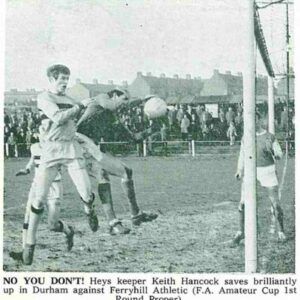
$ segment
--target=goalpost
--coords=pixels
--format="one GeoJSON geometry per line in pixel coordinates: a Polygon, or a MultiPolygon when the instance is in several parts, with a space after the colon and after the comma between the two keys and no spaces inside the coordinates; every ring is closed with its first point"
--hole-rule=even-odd
{"type": "Polygon", "coordinates": [[[255,121],[255,83],[256,69],[255,40],[268,74],[268,115],[269,131],[274,134],[275,133],[274,118],[274,84],[273,79],[275,75],[272,66],[262,28],[260,22],[259,15],[255,4],[255,0],[246,0],[247,9],[246,28],[247,35],[246,38],[246,62],[244,71],[243,82],[244,120],[244,162],[245,214],[245,273],[253,273],[257,272],[257,218],[256,195],[256,144],[255,121]]]}
{"type": "Polygon", "coordinates": [[[247,63],[245,65],[243,77],[243,92],[244,114],[244,162],[245,214],[245,273],[255,273],[257,270],[257,233],[256,182],[256,148],[255,125],[255,43],[254,20],[254,0],[246,0],[247,4],[247,17],[245,21],[247,28],[246,44],[245,51],[247,63]]]}

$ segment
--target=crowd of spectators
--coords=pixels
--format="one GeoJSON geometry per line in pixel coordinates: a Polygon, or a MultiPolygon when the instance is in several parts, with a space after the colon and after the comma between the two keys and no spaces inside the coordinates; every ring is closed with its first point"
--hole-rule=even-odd
{"type": "MultiPolygon", "coordinates": [[[[186,141],[190,140],[201,141],[230,141],[230,145],[234,145],[235,141],[241,139],[243,131],[243,107],[239,104],[231,105],[219,105],[217,114],[210,111],[203,105],[174,105],[169,106],[168,114],[164,120],[154,127],[158,134],[150,139],[161,141],[179,140],[186,141]]],[[[38,140],[38,129],[40,122],[40,115],[35,107],[20,108],[16,107],[4,110],[4,132],[5,154],[9,157],[19,156],[21,157],[30,155],[30,145],[38,140]]],[[[141,132],[150,126],[154,126],[153,122],[144,117],[142,105],[137,105],[122,111],[118,116],[119,121],[112,120],[113,116],[107,115],[104,124],[113,122],[115,126],[106,128],[101,139],[102,142],[114,142],[127,141],[126,132],[122,127],[121,123],[129,128],[132,132],[141,132]]],[[[275,105],[275,121],[277,128],[283,132],[287,129],[288,112],[286,107],[282,105],[275,105]]],[[[292,121],[289,126],[291,140],[294,136],[294,126],[292,121]]],[[[267,113],[267,105],[262,105],[258,108],[263,114],[267,113]]],[[[294,120],[294,114],[292,109],[289,116],[289,120],[294,120]]]]}
{"type": "Polygon", "coordinates": [[[38,141],[38,127],[40,123],[40,118],[39,114],[35,109],[30,107],[22,108],[15,108],[13,109],[11,108],[4,111],[4,133],[5,155],[11,157],[18,156],[22,157],[30,155],[29,149],[31,144],[38,141]]]}

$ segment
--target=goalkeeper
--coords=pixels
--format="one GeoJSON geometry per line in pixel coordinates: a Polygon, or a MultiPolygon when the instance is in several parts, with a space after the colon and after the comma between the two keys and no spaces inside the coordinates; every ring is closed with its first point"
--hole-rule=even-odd
{"type": "Polygon", "coordinates": [[[138,206],[135,192],[132,169],[118,159],[107,153],[102,153],[97,146],[102,138],[108,141],[115,130],[116,126],[124,128],[124,135],[128,139],[139,142],[151,135],[156,134],[155,128],[151,127],[139,133],[134,133],[118,119],[118,112],[124,108],[124,104],[129,96],[126,92],[117,89],[106,94],[102,94],[94,98],[97,106],[93,105],[88,108],[78,121],[77,138],[83,149],[88,172],[91,179],[96,183],[99,196],[105,214],[108,221],[111,234],[127,234],[130,232],[129,228],[124,227],[122,223],[116,216],[114,211],[111,190],[110,175],[116,176],[120,178],[122,187],[130,204],[131,218],[133,225],[139,225],[144,222],[149,222],[157,218],[157,214],[143,212],[138,206]]]}
{"type": "MultiPolygon", "coordinates": [[[[286,237],[284,232],[283,219],[283,211],[279,202],[278,179],[276,174],[275,161],[277,159],[281,159],[283,154],[280,146],[274,135],[265,130],[262,125],[262,118],[260,114],[256,112],[256,138],[257,148],[256,152],[257,158],[257,180],[260,182],[261,186],[266,188],[268,192],[268,196],[271,203],[271,213],[272,217],[271,219],[270,234],[274,234],[276,230],[276,220],[278,227],[278,240],[282,242],[286,242],[286,237]]],[[[244,204],[245,200],[244,183],[242,179],[241,196],[241,200],[239,205],[240,227],[233,240],[231,246],[233,247],[237,246],[244,237],[244,204]]],[[[244,162],[244,150],[243,139],[242,141],[238,162],[237,171],[235,175],[236,179],[239,180],[243,178],[244,162]]]]}

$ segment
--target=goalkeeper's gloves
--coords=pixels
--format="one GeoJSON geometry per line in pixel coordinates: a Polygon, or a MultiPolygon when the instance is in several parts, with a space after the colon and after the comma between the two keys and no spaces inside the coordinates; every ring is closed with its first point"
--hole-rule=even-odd
{"type": "Polygon", "coordinates": [[[30,173],[30,169],[21,169],[14,175],[17,176],[26,175],[30,173]]]}

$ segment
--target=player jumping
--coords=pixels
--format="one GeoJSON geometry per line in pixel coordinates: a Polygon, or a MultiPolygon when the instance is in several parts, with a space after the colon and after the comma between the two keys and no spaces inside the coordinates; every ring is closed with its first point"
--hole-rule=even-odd
{"type": "MultiPolygon", "coordinates": [[[[256,149],[257,161],[257,180],[260,182],[261,186],[266,188],[268,192],[268,196],[271,203],[272,222],[269,233],[274,234],[276,229],[276,219],[278,224],[278,239],[282,242],[286,241],[286,237],[284,233],[283,218],[283,211],[279,202],[278,183],[278,179],[276,174],[275,161],[276,160],[281,158],[283,154],[280,146],[274,135],[266,131],[262,126],[262,118],[260,114],[256,112],[256,143],[257,151],[256,149]]],[[[245,197],[243,176],[244,164],[244,149],[243,140],[242,140],[238,162],[237,171],[235,175],[236,179],[238,180],[242,179],[241,198],[239,206],[240,224],[240,229],[236,234],[231,245],[233,247],[237,246],[244,237],[244,209],[245,197]]]]}
{"type": "Polygon", "coordinates": [[[89,178],[85,166],[85,161],[83,157],[82,149],[75,138],[76,126],[75,120],[79,113],[83,109],[94,101],[90,99],[86,99],[77,104],[73,99],[65,95],[66,88],[69,80],[70,72],[69,68],[63,65],[54,65],[46,70],[50,85],[49,90],[38,95],[37,101],[37,105],[43,115],[41,125],[43,129],[40,136],[40,140],[42,151],[39,175],[36,182],[36,195],[31,205],[29,216],[29,223],[25,246],[23,250],[23,264],[28,265],[32,264],[36,240],[36,234],[41,216],[42,215],[49,190],[59,171],[62,166],[66,166],[69,174],[81,197],[91,230],[95,232],[98,228],[98,220],[93,206],[94,199],[89,178]]]}
{"type": "MultiPolygon", "coordinates": [[[[98,108],[97,112],[93,112],[91,118],[88,114],[83,115],[78,122],[78,135],[81,144],[85,150],[89,175],[98,183],[98,192],[103,208],[105,214],[108,221],[111,234],[127,234],[130,230],[122,225],[121,221],[117,218],[113,208],[113,205],[109,175],[120,177],[122,187],[130,204],[131,218],[133,224],[137,226],[144,222],[149,222],[155,220],[158,216],[157,214],[144,212],[139,208],[136,197],[133,178],[133,170],[118,159],[106,153],[101,153],[97,146],[93,156],[89,154],[94,145],[99,143],[102,136],[105,135],[105,131],[111,129],[116,120],[119,121],[116,114],[116,105],[112,105],[115,101],[116,96],[121,97],[128,97],[128,94],[123,91],[116,90],[115,93],[110,94],[111,107],[104,103],[98,108]],[[108,122],[109,119],[113,121],[108,122]]],[[[140,141],[153,134],[153,130],[149,128],[142,132],[134,134],[128,128],[123,126],[122,123],[118,122],[124,128],[128,138],[135,141],[140,141]]]]}

